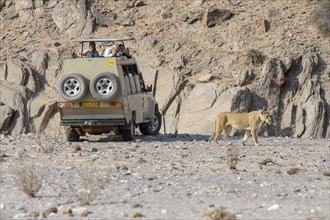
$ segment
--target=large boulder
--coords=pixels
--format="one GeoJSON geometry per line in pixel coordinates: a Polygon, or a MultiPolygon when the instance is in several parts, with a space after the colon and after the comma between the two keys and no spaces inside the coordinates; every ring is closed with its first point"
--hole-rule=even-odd
{"type": "Polygon", "coordinates": [[[10,130],[12,119],[13,121],[13,117],[15,114],[15,110],[11,108],[10,107],[5,105],[5,104],[0,102],[0,131],[4,132],[8,132],[10,130]]]}
{"type": "Polygon", "coordinates": [[[318,55],[314,53],[308,53],[296,59],[292,69],[287,73],[288,77],[288,81],[284,86],[281,92],[283,97],[280,104],[286,106],[282,115],[278,114],[276,118],[278,120],[280,116],[281,135],[292,135],[296,137],[305,137],[320,138],[325,137],[329,138],[328,132],[329,120],[328,105],[324,97],[324,91],[319,81],[319,77],[316,73],[320,64],[318,55]]]}
{"type": "Polygon", "coordinates": [[[30,20],[34,18],[38,18],[43,15],[44,11],[44,6],[43,8],[44,1],[42,0],[21,0],[19,1],[15,1],[15,8],[18,13],[21,20],[24,21],[30,20]]]}
{"type": "Polygon", "coordinates": [[[60,1],[54,8],[52,14],[52,18],[60,30],[65,33],[70,37],[75,38],[81,36],[88,36],[94,32],[95,26],[95,21],[94,16],[91,9],[87,8],[87,3],[83,0],[73,0],[71,1],[60,1]]]}
{"type": "Polygon", "coordinates": [[[42,86],[43,82],[41,82],[40,75],[35,70],[34,71],[30,65],[17,60],[9,60],[1,66],[0,64],[0,79],[2,79],[12,83],[13,84],[19,86],[24,86],[26,87],[33,92],[38,92],[42,86]]]}
{"type": "MultiPolygon", "coordinates": [[[[269,135],[278,135],[278,129],[280,126],[280,109],[281,87],[285,81],[284,73],[286,72],[285,67],[282,61],[278,59],[273,58],[273,59],[268,60],[264,66],[263,70],[261,74],[257,90],[257,95],[267,101],[267,107],[273,117],[273,125],[269,129],[269,135]]],[[[264,107],[266,106],[259,106],[256,108],[264,107]]],[[[257,105],[258,103],[254,104],[257,105]]]]}
{"type": "Polygon", "coordinates": [[[1,11],[5,5],[6,0],[0,0],[0,13],[1,11]]]}
{"type": "Polygon", "coordinates": [[[207,135],[211,134],[214,128],[214,120],[218,113],[223,112],[248,112],[251,106],[252,94],[250,90],[246,87],[234,87],[224,91],[220,93],[217,89],[216,85],[212,83],[206,84],[197,84],[189,94],[186,100],[183,100],[181,105],[180,112],[180,119],[177,126],[178,132],[181,133],[200,134],[207,135]]]}
{"type": "Polygon", "coordinates": [[[19,134],[29,132],[27,101],[30,97],[30,92],[26,87],[22,86],[16,85],[8,81],[0,80],[0,87],[2,91],[6,91],[5,95],[1,91],[0,100],[0,122],[3,124],[0,124],[0,132],[3,131],[9,133],[18,135],[19,134]]]}
{"type": "MultiPolygon", "coordinates": [[[[57,93],[50,88],[47,87],[47,90],[38,96],[29,101],[29,108],[30,126],[30,130],[33,132],[40,133],[44,132],[47,128],[49,124],[54,124],[51,120],[58,111],[58,109],[56,101],[56,95],[57,93]]],[[[58,122],[57,127],[58,129],[59,127],[59,122],[60,121],[56,120],[54,121],[58,122]]],[[[56,127],[57,126],[52,126],[52,127],[56,127]]]]}

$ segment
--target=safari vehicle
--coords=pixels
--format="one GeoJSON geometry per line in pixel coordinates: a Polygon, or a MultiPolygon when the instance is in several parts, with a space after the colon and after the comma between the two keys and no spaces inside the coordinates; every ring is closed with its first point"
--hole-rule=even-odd
{"type": "MultiPolygon", "coordinates": [[[[74,58],[64,60],[63,67],[63,74],[58,83],[58,103],[60,115],[60,124],[66,127],[67,137],[67,141],[72,142],[79,141],[80,136],[84,136],[87,134],[98,135],[112,132],[116,135],[120,135],[124,141],[129,141],[135,139],[135,130],[138,126],[140,131],[143,135],[158,135],[161,125],[161,116],[152,89],[152,85],[145,86],[143,77],[134,57],[129,59],[121,57],[104,57],[103,56],[90,58],[74,58]]],[[[110,46],[118,42],[124,45],[124,42],[132,39],[90,39],[78,41],[81,45],[81,55],[83,52],[85,43],[94,42],[98,45],[110,46]]]]}

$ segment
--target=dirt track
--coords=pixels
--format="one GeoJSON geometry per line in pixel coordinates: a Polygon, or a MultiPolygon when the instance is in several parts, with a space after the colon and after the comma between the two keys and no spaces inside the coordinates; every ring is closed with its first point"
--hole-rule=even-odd
{"type": "Polygon", "coordinates": [[[44,137],[36,139],[42,141],[38,144],[33,133],[17,137],[0,135],[0,159],[1,171],[0,184],[1,190],[0,207],[1,219],[17,218],[24,219],[28,216],[37,215],[52,207],[57,209],[57,213],[48,214],[46,219],[77,219],[86,214],[90,219],[211,219],[213,214],[221,210],[237,217],[235,219],[329,219],[330,144],[328,140],[281,138],[260,138],[261,147],[254,147],[250,139],[246,146],[234,146],[240,142],[235,138],[232,152],[220,141],[221,146],[216,147],[206,140],[206,136],[181,135],[174,137],[163,135],[156,137],[137,136],[137,140],[133,142],[122,142],[107,136],[98,137],[92,136],[78,143],[48,144],[56,138],[49,135],[44,143],[44,137]],[[42,174],[42,186],[34,198],[29,198],[17,187],[17,174],[24,166],[28,170],[31,166],[38,174],[42,174]],[[97,197],[88,204],[81,206],[75,192],[83,194],[86,190],[97,197]],[[94,188],[84,190],[80,188],[89,184],[82,184],[81,177],[91,181],[94,188]],[[232,163],[234,169],[230,169],[229,158],[235,159],[235,149],[238,149],[237,164],[232,163]],[[44,149],[57,145],[53,152],[45,153],[44,149]]]}

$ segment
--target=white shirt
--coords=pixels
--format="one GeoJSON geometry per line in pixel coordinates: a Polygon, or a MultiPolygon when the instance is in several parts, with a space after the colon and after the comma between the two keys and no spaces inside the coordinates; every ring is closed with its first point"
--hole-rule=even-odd
{"type": "Polygon", "coordinates": [[[92,52],[88,49],[89,50],[85,50],[83,53],[83,56],[88,57],[86,58],[99,57],[99,54],[96,50],[94,53],[92,52]]]}

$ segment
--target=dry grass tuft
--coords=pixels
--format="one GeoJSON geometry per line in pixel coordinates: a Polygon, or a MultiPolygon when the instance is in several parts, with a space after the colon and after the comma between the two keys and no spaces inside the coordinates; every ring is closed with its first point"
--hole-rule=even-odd
{"type": "Polygon", "coordinates": [[[239,158],[238,158],[239,156],[238,147],[234,147],[232,148],[228,148],[227,153],[227,163],[230,169],[232,170],[236,170],[236,166],[238,162],[239,158]]]}
{"type": "Polygon", "coordinates": [[[265,57],[261,51],[253,49],[249,49],[251,50],[248,50],[247,54],[247,58],[245,64],[247,65],[251,65],[255,66],[259,65],[263,63],[265,59],[265,57]]]}
{"type": "Polygon", "coordinates": [[[313,11],[310,18],[312,23],[320,32],[323,36],[330,36],[330,0],[321,0],[320,3],[313,11]]]}
{"type": "Polygon", "coordinates": [[[42,186],[43,176],[40,172],[39,168],[38,170],[34,165],[30,166],[21,166],[23,167],[17,169],[15,173],[16,177],[16,182],[18,186],[24,193],[30,197],[35,197],[36,193],[39,191],[42,186]]]}
{"type": "Polygon", "coordinates": [[[287,174],[292,175],[296,174],[302,171],[301,169],[297,168],[290,168],[287,172],[287,174]]]}
{"type": "Polygon", "coordinates": [[[97,198],[101,191],[110,180],[111,172],[109,168],[106,173],[106,174],[102,176],[97,174],[99,171],[92,170],[90,167],[86,167],[81,169],[79,172],[80,186],[78,187],[73,186],[75,185],[69,184],[69,186],[78,200],[81,206],[88,205],[97,198]]]}
{"type": "Polygon", "coordinates": [[[49,135],[43,134],[37,134],[34,138],[36,142],[40,148],[44,153],[48,154],[52,153],[55,149],[66,143],[66,140],[64,136],[60,134],[49,135]]]}
{"type": "Polygon", "coordinates": [[[212,219],[213,220],[236,220],[236,218],[235,214],[230,213],[221,209],[210,209],[205,212],[203,216],[206,216],[212,219]]]}

